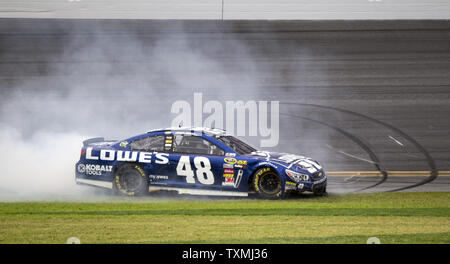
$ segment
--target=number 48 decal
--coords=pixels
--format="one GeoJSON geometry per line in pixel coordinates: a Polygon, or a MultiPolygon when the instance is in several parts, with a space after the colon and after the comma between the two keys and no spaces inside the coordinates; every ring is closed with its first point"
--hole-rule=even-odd
{"type": "MultiPolygon", "coordinates": [[[[214,176],[211,170],[211,165],[209,159],[205,157],[194,157],[194,165],[196,169],[197,178],[200,183],[207,185],[212,185],[214,182],[214,176]]],[[[196,183],[194,175],[194,171],[192,170],[189,156],[181,156],[176,169],[178,176],[186,176],[186,182],[190,184],[194,184],[196,183]]]]}

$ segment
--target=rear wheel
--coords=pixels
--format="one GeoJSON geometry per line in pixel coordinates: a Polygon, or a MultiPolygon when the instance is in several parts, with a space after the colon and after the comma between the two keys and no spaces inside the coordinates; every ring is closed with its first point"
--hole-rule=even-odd
{"type": "Polygon", "coordinates": [[[257,194],[260,198],[271,199],[276,199],[281,197],[283,193],[282,190],[282,185],[280,176],[272,169],[265,167],[267,168],[262,168],[257,171],[254,176],[252,184],[257,194]]]}
{"type": "Polygon", "coordinates": [[[148,193],[148,182],[147,177],[145,172],[139,165],[133,164],[124,164],[119,167],[114,174],[113,185],[117,193],[129,196],[139,196],[144,195],[148,193]]]}

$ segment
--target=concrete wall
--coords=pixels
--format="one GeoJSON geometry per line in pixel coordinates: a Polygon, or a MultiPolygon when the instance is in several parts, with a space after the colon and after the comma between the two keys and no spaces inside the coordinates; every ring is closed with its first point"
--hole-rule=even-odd
{"type": "Polygon", "coordinates": [[[78,18],[101,19],[113,18],[120,19],[211,19],[219,20],[238,19],[298,20],[337,19],[450,19],[450,0],[342,0],[338,1],[326,0],[197,0],[130,0],[126,1],[110,0],[0,0],[0,18],[78,18]]]}

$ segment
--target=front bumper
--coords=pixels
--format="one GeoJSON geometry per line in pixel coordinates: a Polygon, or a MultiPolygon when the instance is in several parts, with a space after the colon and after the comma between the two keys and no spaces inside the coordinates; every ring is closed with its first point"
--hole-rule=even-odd
{"type": "Polygon", "coordinates": [[[286,183],[285,191],[288,192],[293,192],[291,191],[298,192],[320,192],[326,188],[327,184],[327,178],[325,175],[321,178],[313,181],[294,183],[292,182],[286,183]]]}
{"type": "Polygon", "coordinates": [[[313,183],[311,190],[311,191],[315,193],[318,192],[324,192],[326,189],[327,183],[327,179],[325,176],[324,178],[313,183]]]}

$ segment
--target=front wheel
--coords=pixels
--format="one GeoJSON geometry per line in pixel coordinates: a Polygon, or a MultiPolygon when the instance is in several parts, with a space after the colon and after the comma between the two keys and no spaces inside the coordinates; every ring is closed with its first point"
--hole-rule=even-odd
{"type": "Polygon", "coordinates": [[[254,188],[256,192],[260,198],[269,199],[274,199],[281,198],[283,193],[282,190],[282,184],[280,176],[271,168],[261,168],[256,172],[252,183],[254,188]]]}
{"type": "Polygon", "coordinates": [[[328,194],[326,190],[326,187],[321,187],[323,188],[320,188],[316,190],[315,189],[313,193],[314,195],[315,196],[327,196],[328,194]]]}
{"type": "Polygon", "coordinates": [[[144,195],[148,193],[148,182],[147,177],[145,172],[139,165],[133,164],[124,164],[119,167],[114,174],[113,184],[114,188],[118,193],[123,194],[129,196],[140,196],[144,195]]]}

